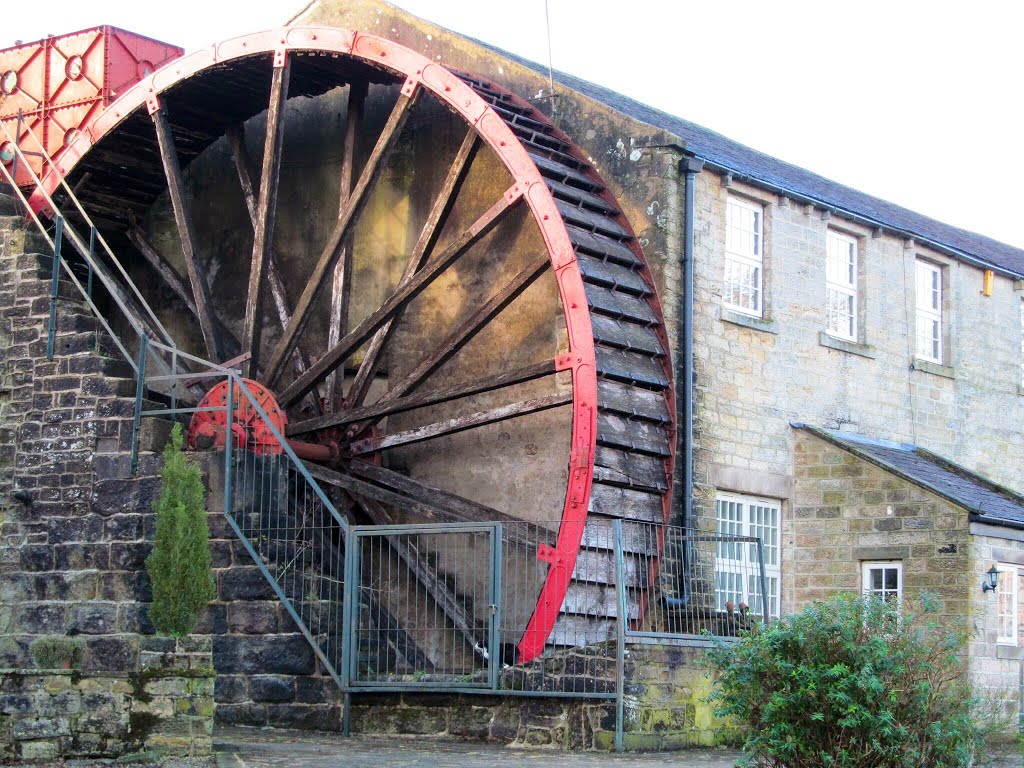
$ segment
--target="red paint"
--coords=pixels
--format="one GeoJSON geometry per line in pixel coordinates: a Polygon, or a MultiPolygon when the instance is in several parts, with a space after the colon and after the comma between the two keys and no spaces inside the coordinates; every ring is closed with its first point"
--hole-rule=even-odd
{"type": "MultiPolygon", "coordinates": [[[[183,54],[183,49],[109,26],[101,26],[0,50],[0,123],[12,136],[16,132],[19,109],[32,127],[21,131],[18,141],[24,152],[38,152],[41,146],[54,158],[58,157],[96,117],[128,88],[150,74],[161,65],[183,54]],[[30,130],[39,143],[27,134],[30,130]]],[[[28,155],[29,167],[38,175],[43,169],[43,158],[28,155]]],[[[31,183],[31,176],[20,162],[16,181],[22,185],[31,183]]],[[[0,131],[0,144],[6,141],[0,131]]]]}

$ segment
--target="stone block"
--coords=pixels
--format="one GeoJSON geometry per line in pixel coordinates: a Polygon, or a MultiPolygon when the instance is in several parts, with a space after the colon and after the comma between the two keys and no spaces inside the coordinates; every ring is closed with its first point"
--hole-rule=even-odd
{"type": "Polygon", "coordinates": [[[52,739],[63,736],[71,735],[70,721],[66,718],[60,717],[36,717],[17,719],[11,724],[11,734],[14,739],[21,741],[40,739],[52,739]]]}
{"type": "MultiPolygon", "coordinates": [[[[228,704],[241,702],[248,699],[248,695],[246,685],[247,677],[232,675],[230,676],[218,674],[215,685],[215,699],[218,704],[228,704]]],[[[299,680],[307,680],[313,678],[299,678],[299,680]]],[[[308,700],[303,699],[304,703],[308,700]]]]}
{"type": "Polygon", "coordinates": [[[278,607],[275,603],[267,602],[236,602],[227,606],[227,620],[229,631],[242,634],[264,634],[276,631],[278,627],[278,607]]]}
{"type": "Polygon", "coordinates": [[[311,647],[301,634],[267,636],[219,636],[214,638],[213,645],[214,666],[221,674],[278,674],[307,675],[313,672],[315,665],[315,658],[311,647]]]}
{"type": "Polygon", "coordinates": [[[19,754],[22,759],[29,761],[56,760],[61,753],[61,744],[59,740],[53,739],[51,740],[45,740],[27,741],[18,745],[19,754]]]}
{"type": "Polygon", "coordinates": [[[295,687],[293,678],[284,676],[270,676],[258,675],[251,678],[250,683],[250,694],[253,701],[280,703],[293,701],[295,697],[295,687]]]}
{"type": "Polygon", "coordinates": [[[117,616],[118,606],[113,603],[93,603],[77,606],[72,610],[72,625],[79,633],[92,635],[109,634],[117,630],[117,616]]]}
{"type": "Polygon", "coordinates": [[[277,598],[272,588],[259,570],[255,567],[236,567],[220,573],[220,598],[225,601],[244,600],[271,600],[277,598]]]}
{"type": "Polygon", "coordinates": [[[138,649],[137,640],[129,637],[108,636],[88,639],[86,643],[86,650],[83,669],[97,671],[104,671],[125,672],[133,670],[136,666],[138,661],[138,649]]]}

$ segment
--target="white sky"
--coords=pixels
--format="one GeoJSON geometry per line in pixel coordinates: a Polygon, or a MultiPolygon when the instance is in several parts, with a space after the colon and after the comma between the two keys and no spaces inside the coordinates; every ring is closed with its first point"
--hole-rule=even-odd
{"type": "MultiPolygon", "coordinates": [[[[1024,74],[1024,3],[990,0],[962,2],[907,0],[775,0],[771,2],[739,0],[548,0],[554,67],[606,86],[785,160],[944,221],[1024,247],[1021,185],[1024,181],[1021,78],[1024,74]]],[[[303,6],[305,0],[170,0],[48,0],[33,2],[20,1],[5,7],[0,47],[100,24],[112,24],[193,49],[209,42],[280,24],[303,6]]],[[[396,4],[438,24],[546,64],[545,0],[399,0],[396,4]]]]}

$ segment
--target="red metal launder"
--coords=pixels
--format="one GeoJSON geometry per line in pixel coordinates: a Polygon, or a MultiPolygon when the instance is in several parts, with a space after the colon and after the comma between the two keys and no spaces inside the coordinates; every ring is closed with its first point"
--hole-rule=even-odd
{"type": "MultiPolygon", "coordinates": [[[[50,155],[56,157],[124,90],[150,74],[159,66],[184,54],[181,48],[109,26],[99,26],[0,50],[0,121],[11,135],[15,134],[19,111],[38,126],[32,129],[50,155]]],[[[19,143],[26,152],[36,152],[39,146],[30,138],[19,137],[19,143]]],[[[43,160],[30,154],[27,162],[38,176],[43,169],[43,160]]],[[[32,179],[24,167],[18,170],[17,184],[28,184],[32,179]]]]}
{"type": "MultiPolygon", "coordinates": [[[[597,378],[593,337],[583,282],[567,231],[552,196],[523,146],[497,113],[453,73],[416,52],[386,39],[337,28],[296,27],[249,34],[213,45],[169,63],[127,91],[91,123],[67,148],[56,166],[65,176],[98,140],[159,93],[212,66],[255,55],[273,55],[281,49],[349,54],[407,77],[407,87],[421,86],[471,123],[510,172],[533,213],[551,259],[565,317],[573,384],[573,420],[569,479],[556,549],[559,555],[549,571],[527,633],[520,644],[520,660],[527,661],[539,654],[557,619],[578,552],[590,498],[596,435],[597,378]]],[[[51,193],[60,181],[52,169],[44,178],[44,187],[51,193]]],[[[37,192],[32,199],[35,210],[45,212],[45,199],[37,192]]]]}

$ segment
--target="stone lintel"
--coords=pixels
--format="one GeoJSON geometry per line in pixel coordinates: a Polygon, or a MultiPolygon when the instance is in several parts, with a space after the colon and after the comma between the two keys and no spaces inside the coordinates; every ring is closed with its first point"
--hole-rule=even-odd
{"type": "Polygon", "coordinates": [[[719,464],[711,464],[709,468],[709,483],[718,489],[765,497],[784,499],[793,499],[795,480],[792,475],[779,475],[748,469],[719,464]]]}

